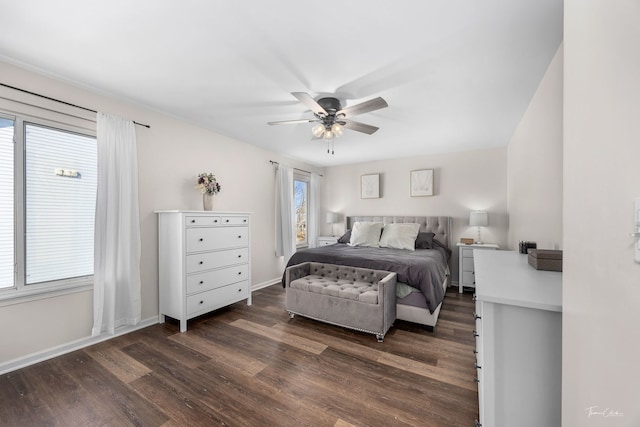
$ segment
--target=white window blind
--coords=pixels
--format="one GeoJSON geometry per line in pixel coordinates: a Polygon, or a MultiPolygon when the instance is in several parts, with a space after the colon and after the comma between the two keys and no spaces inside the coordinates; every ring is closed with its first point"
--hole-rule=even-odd
{"type": "Polygon", "coordinates": [[[26,285],[93,275],[93,250],[95,209],[97,174],[97,151],[95,138],[74,133],[32,124],[25,124],[26,233],[26,285]]]}
{"type": "Polygon", "coordinates": [[[0,117],[0,288],[9,288],[14,286],[14,267],[15,269],[14,246],[15,242],[14,235],[14,141],[14,121],[12,120],[0,117]]]}

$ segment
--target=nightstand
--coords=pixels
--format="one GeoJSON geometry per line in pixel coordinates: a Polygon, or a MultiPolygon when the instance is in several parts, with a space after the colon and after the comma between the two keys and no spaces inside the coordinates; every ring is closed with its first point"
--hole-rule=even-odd
{"type": "Polygon", "coordinates": [[[317,245],[318,247],[323,246],[325,246],[337,243],[337,242],[339,238],[338,236],[318,236],[317,239],[317,245]]]}
{"type": "Polygon", "coordinates": [[[475,271],[473,255],[474,250],[495,250],[499,248],[499,246],[495,244],[468,244],[458,243],[459,251],[459,293],[462,293],[464,287],[475,288],[475,271]]]}

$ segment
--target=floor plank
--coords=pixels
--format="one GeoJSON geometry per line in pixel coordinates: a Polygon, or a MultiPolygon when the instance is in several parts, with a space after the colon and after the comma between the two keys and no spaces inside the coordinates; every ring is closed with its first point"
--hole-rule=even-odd
{"type": "Polygon", "coordinates": [[[82,426],[105,425],[140,426],[312,426],[341,427],[366,426],[471,426],[478,417],[477,388],[474,382],[474,304],[470,293],[459,294],[456,287],[448,290],[435,332],[428,332],[420,325],[397,320],[381,344],[372,335],[326,324],[299,316],[290,320],[284,308],[284,289],[278,284],[254,292],[252,307],[242,302],[191,320],[186,333],[179,333],[179,323],[173,319],[51,360],[0,376],[0,424],[11,426],[82,426]]]}

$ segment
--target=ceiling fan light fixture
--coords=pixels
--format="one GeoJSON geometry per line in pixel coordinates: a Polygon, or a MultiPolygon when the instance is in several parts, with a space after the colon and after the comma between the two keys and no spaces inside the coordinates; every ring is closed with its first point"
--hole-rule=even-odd
{"type": "Polygon", "coordinates": [[[320,137],[324,134],[325,130],[325,129],[324,125],[320,124],[316,124],[312,129],[312,133],[314,136],[319,138],[320,137]]]}
{"type": "Polygon", "coordinates": [[[328,146],[328,152],[334,153],[333,148],[336,138],[342,135],[345,128],[370,135],[377,131],[377,127],[358,122],[351,119],[352,116],[369,112],[388,107],[387,103],[383,98],[379,97],[344,108],[338,98],[332,97],[323,97],[316,100],[307,93],[301,92],[292,92],[293,96],[310,109],[316,119],[303,119],[272,122],[268,122],[269,125],[309,123],[314,122],[316,123],[311,130],[314,137],[326,141],[328,146]]]}
{"type": "Polygon", "coordinates": [[[334,133],[329,129],[327,130],[325,130],[323,137],[324,140],[327,141],[332,141],[335,137],[334,133]]]}

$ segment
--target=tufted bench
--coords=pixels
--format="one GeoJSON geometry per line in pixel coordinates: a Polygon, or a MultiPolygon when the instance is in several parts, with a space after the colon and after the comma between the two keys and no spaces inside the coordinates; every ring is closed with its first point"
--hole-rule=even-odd
{"type": "Polygon", "coordinates": [[[285,273],[286,297],[286,309],[292,319],[296,314],[333,324],[369,333],[375,334],[379,342],[383,341],[384,336],[396,318],[396,288],[397,274],[392,272],[313,262],[306,262],[288,267],[285,273]]]}

